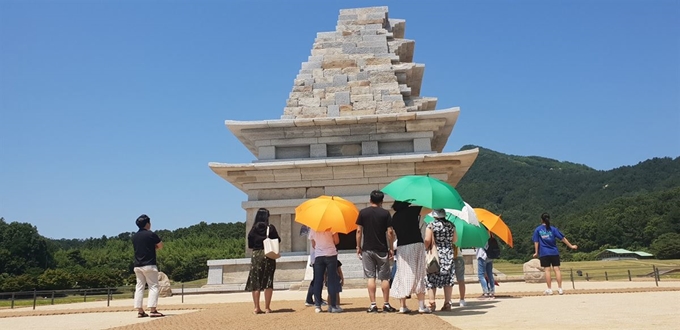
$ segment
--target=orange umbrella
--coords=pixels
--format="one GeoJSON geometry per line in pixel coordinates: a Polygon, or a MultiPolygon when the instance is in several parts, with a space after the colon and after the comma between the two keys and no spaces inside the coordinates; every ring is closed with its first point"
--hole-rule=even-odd
{"type": "Polygon", "coordinates": [[[295,221],[307,226],[311,229],[317,231],[325,231],[329,230],[333,232],[348,234],[357,228],[356,222],[359,211],[353,203],[337,196],[321,196],[316,198],[308,200],[299,205],[295,210],[295,221]]]}
{"type": "Polygon", "coordinates": [[[508,226],[504,222],[499,215],[497,215],[485,209],[479,208],[474,208],[475,213],[479,221],[493,233],[511,247],[513,247],[513,243],[512,234],[508,226]]]}

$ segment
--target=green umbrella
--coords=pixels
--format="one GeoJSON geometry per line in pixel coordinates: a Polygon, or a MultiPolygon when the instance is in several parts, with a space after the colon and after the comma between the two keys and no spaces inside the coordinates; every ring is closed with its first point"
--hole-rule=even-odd
{"type": "MultiPolygon", "coordinates": [[[[447,212],[446,220],[452,222],[456,228],[458,235],[458,240],[455,244],[459,247],[464,248],[483,247],[486,245],[489,238],[488,230],[482,226],[477,226],[470,224],[463,220],[447,212]]],[[[434,221],[434,218],[429,214],[423,219],[427,223],[434,221]]]]}
{"type": "Polygon", "coordinates": [[[393,181],[383,188],[382,191],[398,201],[407,201],[413,204],[433,209],[453,209],[460,210],[464,207],[464,203],[460,195],[452,186],[445,182],[436,178],[420,175],[410,175],[399,178],[393,181]]]}

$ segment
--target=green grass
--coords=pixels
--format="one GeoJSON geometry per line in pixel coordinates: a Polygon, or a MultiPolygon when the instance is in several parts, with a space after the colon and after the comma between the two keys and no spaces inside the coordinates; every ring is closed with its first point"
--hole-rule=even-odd
{"type": "MultiPolygon", "coordinates": [[[[649,278],[654,278],[645,276],[653,271],[653,265],[663,270],[673,268],[680,268],[680,260],[668,260],[643,259],[639,260],[622,260],[600,261],[592,261],[562,262],[561,269],[564,275],[568,276],[569,272],[573,269],[575,280],[585,280],[586,273],[592,280],[605,280],[607,276],[609,280],[617,280],[628,279],[628,271],[630,271],[632,279],[649,278]],[[576,271],[581,269],[583,276],[577,276],[576,271]]],[[[494,261],[494,268],[503,273],[510,276],[523,274],[523,264],[513,264],[502,260],[494,261]]],[[[661,275],[661,279],[668,278],[680,278],[680,274],[676,273],[675,274],[661,275]]]]}
{"type": "MultiPolygon", "coordinates": [[[[64,297],[54,297],[54,304],[61,304],[76,303],[85,301],[83,295],[71,295],[64,297]]],[[[23,297],[15,299],[14,303],[14,307],[28,307],[33,306],[33,297],[23,297]]],[[[43,294],[37,296],[36,302],[36,306],[52,305],[51,294],[43,294]]],[[[105,295],[89,295],[85,298],[87,302],[96,301],[106,301],[107,299],[106,293],[105,295]]],[[[123,292],[125,293],[112,294],[112,299],[127,299],[132,298],[132,293],[128,292],[123,292]]],[[[7,299],[0,300],[0,309],[11,308],[11,301],[8,296],[7,299]]]]}
{"type": "Polygon", "coordinates": [[[181,282],[172,282],[172,287],[180,287],[183,283],[185,286],[186,287],[200,287],[207,284],[207,278],[202,278],[204,279],[193,280],[195,281],[181,282]]]}

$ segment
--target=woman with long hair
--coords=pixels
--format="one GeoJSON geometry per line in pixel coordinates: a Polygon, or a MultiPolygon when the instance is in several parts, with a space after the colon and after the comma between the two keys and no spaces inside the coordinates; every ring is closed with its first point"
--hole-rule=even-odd
{"type": "Polygon", "coordinates": [[[553,267],[558,285],[558,294],[562,295],[564,293],[562,287],[562,279],[560,269],[560,257],[556,242],[559,240],[565,243],[571,249],[575,250],[579,247],[570,243],[557,227],[551,225],[550,221],[551,219],[549,213],[542,213],[541,218],[542,223],[535,229],[532,238],[534,242],[535,252],[533,255],[534,258],[539,257],[541,267],[544,267],[547,288],[544,292],[545,295],[552,295],[551,282],[551,273],[550,268],[553,267]]]}
{"type": "Polygon", "coordinates": [[[392,291],[391,295],[399,299],[401,304],[399,311],[401,313],[409,313],[410,311],[406,304],[407,297],[413,294],[417,295],[419,303],[418,311],[421,313],[429,313],[432,311],[425,304],[425,298],[426,286],[425,279],[427,275],[425,251],[423,240],[419,226],[420,216],[426,214],[431,210],[418,206],[412,206],[409,202],[395,201],[391,207],[395,212],[392,218],[393,227],[397,237],[396,272],[392,286],[392,291]]]}
{"type": "Polygon", "coordinates": [[[457,232],[452,222],[446,220],[446,214],[444,209],[439,209],[432,212],[434,220],[428,224],[426,231],[425,246],[427,250],[433,249],[433,244],[437,248],[440,267],[440,272],[428,274],[426,278],[426,285],[429,290],[430,302],[430,309],[433,311],[437,310],[435,300],[437,288],[443,288],[444,292],[445,302],[440,311],[451,311],[451,303],[452,289],[455,283],[454,246],[458,239],[457,232]]]}
{"type": "Polygon", "coordinates": [[[252,249],[251,266],[245,290],[251,291],[254,305],[254,314],[259,314],[263,312],[260,308],[260,291],[264,291],[265,295],[265,313],[271,313],[270,305],[273,292],[273,281],[276,268],[276,260],[267,258],[264,253],[264,247],[263,243],[264,239],[268,238],[281,240],[275,227],[269,224],[269,211],[264,208],[260,208],[256,214],[254,223],[248,235],[248,248],[252,249]]]}

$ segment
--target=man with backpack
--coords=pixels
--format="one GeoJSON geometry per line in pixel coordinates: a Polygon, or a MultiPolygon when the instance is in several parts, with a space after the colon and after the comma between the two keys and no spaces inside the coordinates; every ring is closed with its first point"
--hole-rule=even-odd
{"type": "Polygon", "coordinates": [[[484,293],[478,299],[495,299],[495,284],[493,272],[493,260],[499,258],[500,254],[500,248],[497,240],[491,232],[489,232],[490,237],[484,248],[477,249],[478,273],[479,281],[484,293]]]}

